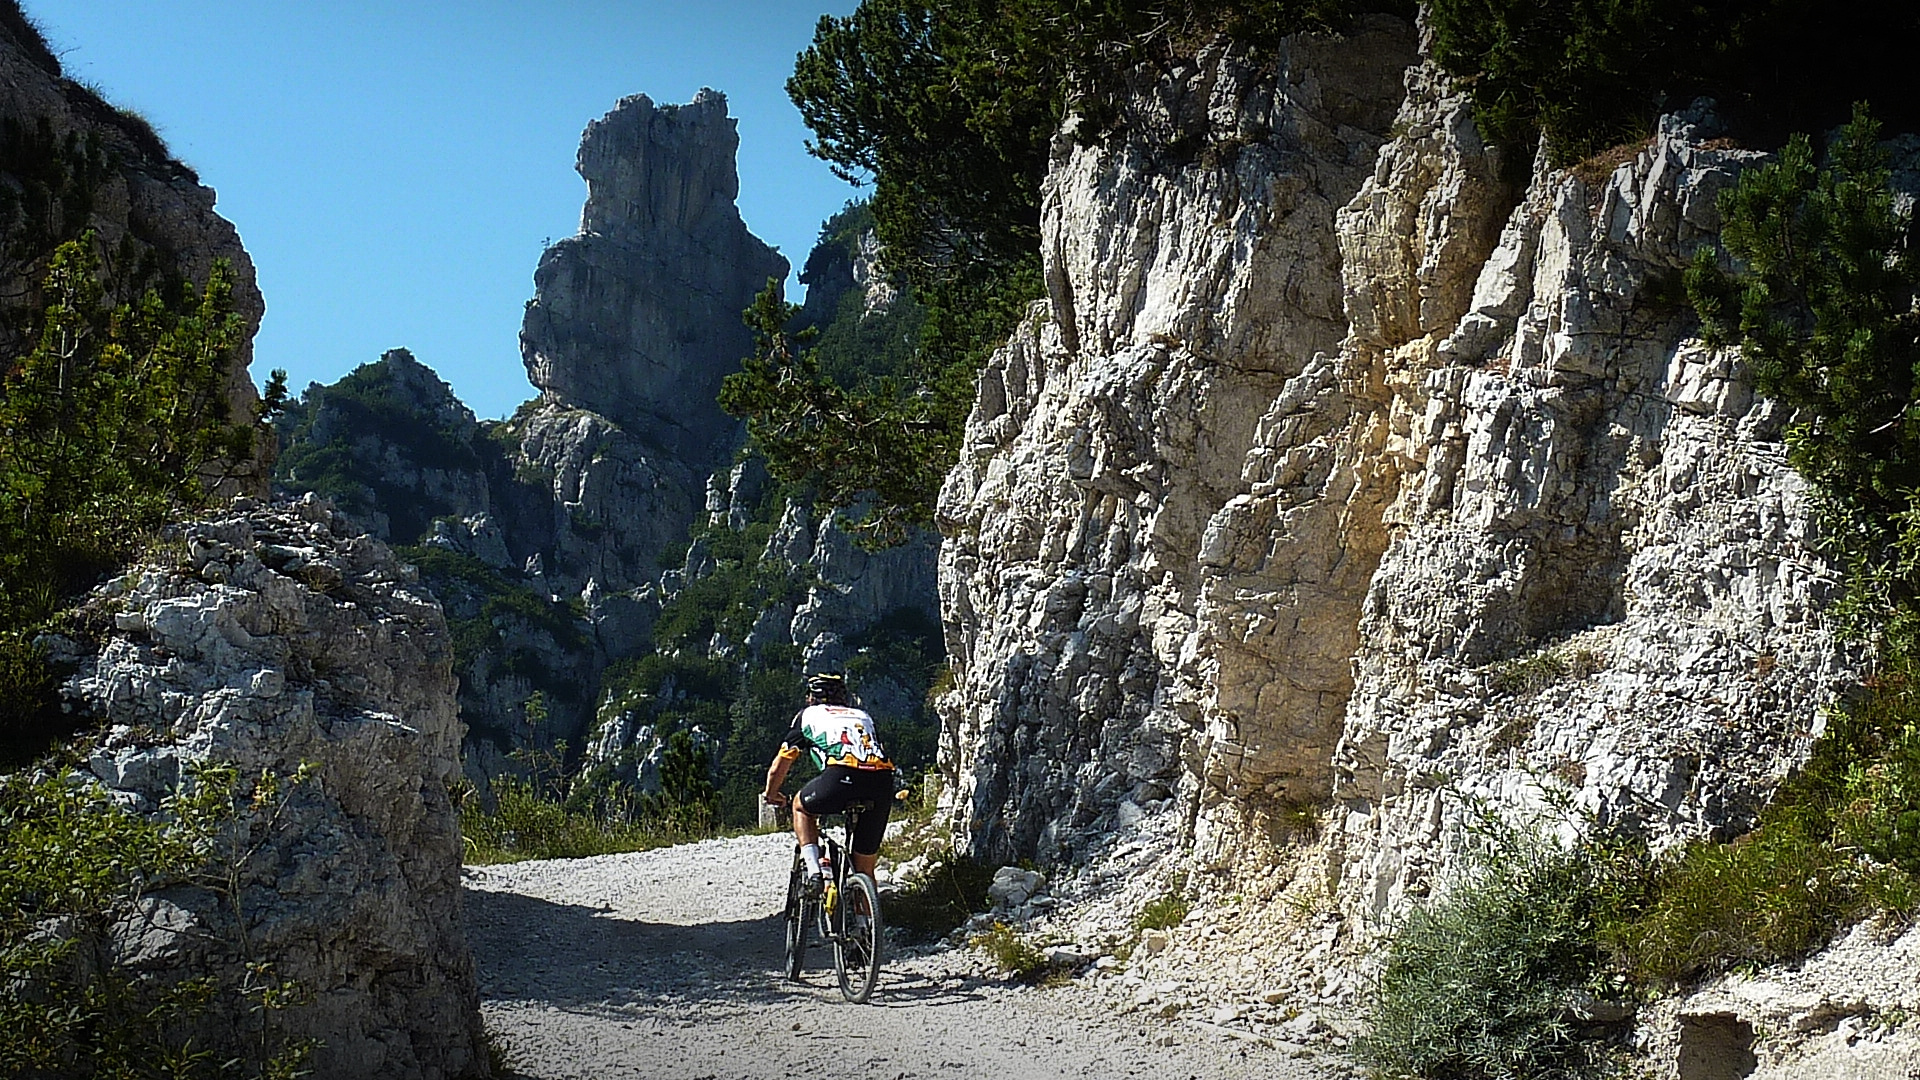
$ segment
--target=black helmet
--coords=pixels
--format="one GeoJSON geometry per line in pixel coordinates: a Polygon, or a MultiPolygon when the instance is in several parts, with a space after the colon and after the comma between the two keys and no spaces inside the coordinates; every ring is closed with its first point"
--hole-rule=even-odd
{"type": "Polygon", "coordinates": [[[844,704],[847,699],[847,680],[842,672],[822,672],[809,676],[806,684],[809,697],[830,704],[844,704]]]}

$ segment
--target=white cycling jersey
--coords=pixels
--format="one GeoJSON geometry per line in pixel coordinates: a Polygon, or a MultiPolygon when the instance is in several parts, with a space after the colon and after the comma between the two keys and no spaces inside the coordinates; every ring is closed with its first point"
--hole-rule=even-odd
{"type": "Polygon", "coordinates": [[[851,706],[819,704],[809,706],[796,715],[793,726],[783,741],[780,755],[789,760],[796,760],[802,752],[810,753],[819,768],[836,765],[865,769],[889,769],[893,768],[878,738],[872,717],[863,710],[851,706]]]}

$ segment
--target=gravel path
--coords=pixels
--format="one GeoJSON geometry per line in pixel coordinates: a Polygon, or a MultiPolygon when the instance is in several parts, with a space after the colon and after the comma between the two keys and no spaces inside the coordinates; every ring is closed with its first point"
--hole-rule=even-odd
{"type": "Polygon", "coordinates": [[[1235,1038],[1193,1023],[1117,1013],[1109,1000],[1082,983],[1048,990],[1011,985],[987,973],[970,949],[893,949],[871,1003],[857,1007],[840,999],[828,950],[816,946],[800,984],[780,979],[780,913],[791,840],[768,835],[703,842],[637,854],[471,868],[465,874],[468,932],[479,969],[484,1021],[524,1080],[851,1078],[958,1077],[1195,1080],[1312,1080],[1349,1074],[1348,1068],[1296,1059],[1260,1042],[1235,1038]]]}

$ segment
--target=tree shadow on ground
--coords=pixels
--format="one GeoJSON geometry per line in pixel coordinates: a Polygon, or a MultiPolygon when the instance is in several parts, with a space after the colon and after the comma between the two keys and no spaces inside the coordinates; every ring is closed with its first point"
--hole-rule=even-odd
{"type": "MultiPolygon", "coordinates": [[[[682,925],[621,918],[608,908],[559,903],[510,892],[468,890],[465,894],[466,923],[483,999],[537,1001],[570,1011],[623,1013],[689,1004],[745,1010],[807,996],[838,999],[831,947],[814,938],[800,983],[784,979],[784,926],[778,913],[757,919],[682,925]]],[[[978,978],[936,981],[920,973],[885,968],[871,1003],[879,1006],[940,1004],[977,999],[978,978]]]]}

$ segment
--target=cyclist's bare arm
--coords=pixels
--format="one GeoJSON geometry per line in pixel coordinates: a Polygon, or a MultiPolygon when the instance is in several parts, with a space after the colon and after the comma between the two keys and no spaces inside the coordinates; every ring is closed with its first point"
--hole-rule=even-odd
{"type": "Polygon", "coordinates": [[[769,767],[762,796],[763,800],[771,805],[788,807],[797,841],[803,846],[818,843],[819,838],[818,829],[813,817],[802,808],[798,800],[786,795],[779,790],[798,754],[790,755],[784,751],[776,756],[769,767]]]}
{"type": "Polygon", "coordinates": [[[791,801],[780,790],[792,765],[792,759],[778,753],[768,767],[762,799],[768,804],[777,806],[786,805],[791,801]]]}

